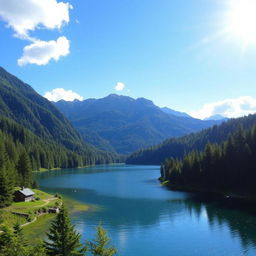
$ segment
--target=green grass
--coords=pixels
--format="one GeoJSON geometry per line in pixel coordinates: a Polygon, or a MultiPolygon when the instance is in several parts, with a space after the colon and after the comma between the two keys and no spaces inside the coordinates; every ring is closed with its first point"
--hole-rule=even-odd
{"type": "Polygon", "coordinates": [[[55,168],[49,169],[43,168],[39,168],[39,170],[32,171],[35,172],[43,172],[50,171],[51,169],[51,171],[55,170],[59,170],[62,168],[55,168]]]}
{"type": "MultiPolygon", "coordinates": [[[[29,202],[15,202],[10,206],[0,210],[0,230],[4,226],[13,227],[15,223],[23,224],[27,223],[26,217],[14,215],[10,212],[27,213],[25,214],[32,213],[40,208],[46,207],[46,208],[55,206],[56,202],[61,203],[63,199],[56,198],[52,195],[36,189],[32,189],[35,193],[35,197],[39,197],[41,199],[29,202]],[[46,205],[46,200],[48,200],[46,205]]],[[[23,227],[25,237],[29,242],[34,243],[35,239],[46,239],[46,233],[49,229],[51,221],[53,220],[56,215],[54,214],[44,214],[42,215],[35,215],[31,218],[37,217],[36,221],[28,225],[23,227]]],[[[65,197],[63,200],[70,213],[83,212],[90,210],[98,210],[97,206],[87,205],[78,201],[65,197]]]]}
{"type": "MultiPolygon", "coordinates": [[[[39,197],[40,199],[41,200],[37,200],[28,202],[15,202],[10,206],[0,210],[0,230],[4,227],[2,226],[13,227],[15,223],[23,224],[27,222],[27,220],[25,216],[18,216],[12,213],[13,212],[28,214],[34,213],[36,211],[41,208],[47,207],[46,208],[55,206],[56,202],[60,204],[62,200],[58,198],[55,198],[53,195],[49,194],[37,189],[32,189],[35,193],[35,197],[39,197]]],[[[17,188],[15,189],[19,189],[21,188],[17,188]]],[[[46,216],[45,219],[47,219],[46,216]]],[[[30,224],[33,225],[35,224],[30,224]]]]}
{"type": "Polygon", "coordinates": [[[37,189],[33,189],[33,190],[35,193],[35,198],[40,198],[40,200],[36,200],[28,202],[14,202],[11,206],[7,207],[4,209],[5,211],[22,213],[26,213],[32,212],[36,210],[41,207],[50,207],[54,206],[57,201],[59,202],[61,200],[54,197],[54,196],[37,189]],[[47,202],[43,200],[52,200],[48,202],[47,202]]]}
{"type": "Polygon", "coordinates": [[[54,197],[54,196],[43,191],[37,189],[33,189],[34,194],[35,192],[35,197],[38,197],[43,200],[46,199],[48,199],[54,197]]]}
{"type": "MultiPolygon", "coordinates": [[[[47,214],[40,216],[37,220],[37,221],[23,228],[25,238],[29,240],[29,242],[33,243],[35,238],[38,239],[44,239],[46,238],[46,234],[48,231],[51,224],[51,221],[55,218],[56,214],[47,214]]],[[[65,197],[63,200],[70,213],[80,212],[87,211],[90,209],[94,208],[93,206],[89,206],[84,204],[78,201],[68,198],[65,197]]],[[[51,204],[55,204],[55,200],[54,202],[50,202],[51,204]]]]}
{"type": "Polygon", "coordinates": [[[161,181],[161,185],[164,185],[162,186],[168,185],[169,182],[170,181],[166,180],[162,182],[161,181]]]}
{"type": "Polygon", "coordinates": [[[81,203],[78,201],[65,197],[63,200],[64,203],[68,209],[69,212],[71,213],[87,211],[89,210],[89,205],[87,205],[83,203],[81,203]]]}
{"type": "Polygon", "coordinates": [[[24,237],[30,242],[28,243],[34,244],[35,239],[44,239],[46,238],[46,234],[48,231],[51,224],[51,221],[57,216],[54,214],[46,214],[37,218],[37,221],[31,224],[24,227],[23,226],[24,237]]]}
{"type": "Polygon", "coordinates": [[[21,225],[27,222],[26,218],[24,217],[15,215],[7,211],[1,210],[0,211],[0,219],[1,223],[0,225],[0,229],[1,231],[4,226],[11,227],[12,227],[17,223],[19,223],[21,225]]]}

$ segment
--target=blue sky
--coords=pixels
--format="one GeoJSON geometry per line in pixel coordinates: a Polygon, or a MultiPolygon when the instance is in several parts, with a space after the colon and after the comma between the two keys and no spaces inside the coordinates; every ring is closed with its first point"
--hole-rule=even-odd
{"type": "Polygon", "coordinates": [[[42,95],[56,88],[64,88],[59,92],[70,94],[63,90],[71,90],[85,98],[100,98],[112,93],[127,95],[135,98],[144,97],[152,100],[155,104],[191,113],[195,116],[203,118],[211,114],[223,114],[227,116],[238,116],[256,111],[256,77],[255,73],[256,47],[256,19],[250,19],[251,26],[244,22],[245,17],[249,15],[248,11],[255,7],[252,0],[245,0],[244,13],[240,13],[241,8],[238,4],[242,0],[101,0],[71,0],[64,2],[53,0],[23,0],[23,6],[19,6],[20,0],[0,0],[0,65],[29,84],[42,95]],[[230,12],[233,24],[241,30],[231,29],[230,12]],[[246,40],[243,32],[248,28],[246,40]],[[238,6],[238,14],[232,15],[237,11],[234,6],[238,6]],[[118,82],[119,91],[114,90],[118,82]]]}

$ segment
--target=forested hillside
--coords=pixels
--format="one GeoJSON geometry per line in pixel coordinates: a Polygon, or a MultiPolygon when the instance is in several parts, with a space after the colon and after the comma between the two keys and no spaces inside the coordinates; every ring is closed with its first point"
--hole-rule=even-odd
{"type": "Polygon", "coordinates": [[[106,150],[124,154],[128,154],[142,148],[159,143],[165,139],[171,137],[176,137],[180,136],[209,127],[222,121],[204,121],[193,118],[185,114],[166,108],[162,109],[155,105],[152,101],[142,98],[134,99],[130,97],[112,94],[102,99],[89,99],[82,101],[67,102],[62,100],[55,104],[64,115],[70,120],[80,133],[84,140],[99,148],[106,150]]]}
{"type": "Polygon", "coordinates": [[[220,143],[228,139],[228,136],[232,133],[238,130],[239,127],[242,126],[246,129],[252,127],[256,122],[256,115],[248,115],[250,116],[235,119],[231,119],[219,125],[214,126],[197,133],[193,133],[183,137],[179,138],[173,138],[169,139],[158,145],[138,151],[134,153],[129,156],[126,162],[129,164],[159,164],[163,163],[165,159],[173,157],[174,158],[183,158],[185,154],[193,150],[197,150],[199,151],[204,150],[205,146],[209,143],[220,143]]]}
{"type": "Polygon", "coordinates": [[[42,168],[55,168],[59,167],[64,168],[74,167],[104,163],[112,163],[120,160],[120,157],[114,154],[98,150],[85,144],[78,133],[64,116],[57,110],[55,106],[35,92],[32,88],[7,72],[0,67],[0,208],[11,203],[14,186],[33,186],[32,171],[42,168]]]}
{"type": "Polygon", "coordinates": [[[255,183],[256,175],[255,169],[256,153],[256,125],[254,125],[250,128],[245,128],[241,126],[237,131],[232,133],[227,140],[222,143],[216,144],[207,144],[203,152],[193,151],[189,153],[181,160],[172,158],[165,161],[161,168],[161,179],[170,181],[170,185],[172,188],[202,191],[233,193],[241,195],[255,195],[256,189],[255,183]]]}
{"type": "Polygon", "coordinates": [[[41,138],[53,140],[72,150],[77,150],[84,146],[82,141],[78,133],[74,129],[70,123],[56,108],[53,104],[38,94],[28,85],[6,71],[2,68],[0,68],[0,113],[1,117],[7,117],[28,129],[41,138]]]}

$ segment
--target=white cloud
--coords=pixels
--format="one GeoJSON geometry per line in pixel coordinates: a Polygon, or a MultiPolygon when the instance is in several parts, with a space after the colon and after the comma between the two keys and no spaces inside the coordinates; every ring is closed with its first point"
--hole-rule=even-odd
{"type": "Polygon", "coordinates": [[[220,115],[231,118],[234,117],[234,118],[246,115],[255,113],[256,111],[256,98],[254,98],[250,96],[243,96],[238,98],[232,99],[226,99],[222,101],[214,102],[206,104],[200,109],[196,111],[192,111],[190,114],[191,116],[202,119],[215,115],[219,114],[220,115]]]}
{"type": "Polygon", "coordinates": [[[125,87],[125,84],[121,82],[117,82],[116,87],[115,85],[115,90],[119,91],[123,91],[125,87]]]}
{"type": "Polygon", "coordinates": [[[69,50],[70,46],[69,40],[65,37],[59,37],[55,42],[54,40],[48,41],[44,41],[38,40],[33,43],[29,45],[24,47],[23,52],[23,56],[19,59],[18,60],[18,65],[23,66],[27,64],[29,64],[46,65],[52,58],[56,61],[58,61],[61,56],[65,56],[69,54],[69,50]]]}
{"type": "Polygon", "coordinates": [[[60,29],[64,24],[69,22],[69,9],[72,9],[72,5],[68,3],[60,2],[59,3],[55,0],[0,0],[0,15],[2,19],[6,22],[8,27],[10,27],[15,31],[18,36],[24,37],[28,36],[28,32],[39,28],[56,29],[60,29]]]}
{"type": "Polygon", "coordinates": [[[18,64],[21,66],[28,64],[45,65],[52,59],[58,61],[60,57],[68,55],[70,46],[67,38],[63,36],[58,38],[57,40],[44,41],[30,36],[28,32],[38,29],[60,29],[65,24],[69,23],[69,10],[73,8],[71,4],[62,2],[57,2],[57,0],[0,0],[0,18],[7,23],[7,27],[12,28],[15,32],[14,36],[24,40],[28,40],[32,43],[24,47],[23,52],[23,56],[18,60],[18,64]]]}
{"type": "Polygon", "coordinates": [[[83,99],[83,97],[76,93],[71,90],[66,90],[62,88],[56,88],[51,91],[46,92],[44,95],[44,97],[48,99],[49,101],[53,101],[56,102],[60,100],[70,101],[74,101],[76,99],[82,101],[83,99]]]}

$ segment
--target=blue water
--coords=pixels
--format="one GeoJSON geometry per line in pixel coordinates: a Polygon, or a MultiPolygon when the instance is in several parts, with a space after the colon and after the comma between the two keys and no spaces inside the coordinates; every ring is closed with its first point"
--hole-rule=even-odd
{"type": "Polygon", "coordinates": [[[82,241],[92,239],[95,233],[95,227],[100,223],[108,230],[108,234],[112,239],[112,244],[118,248],[118,255],[127,256],[172,256],[189,256],[193,255],[212,256],[224,256],[256,255],[256,216],[248,211],[237,209],[224,204],[219,205],[214,202],[203,202],[194,198],[194,194],[170,191],[160,185],[157,179],[159,175],[159,166],[139,166],[119,165],[115,166],[101,166],[79,169],[74,169],[44,172],[36,176],[42,190],[56,193],[93,205],[90,211],[77,213],[72,215],[72,220],[78,230],[82,235],[82,241]]]}

